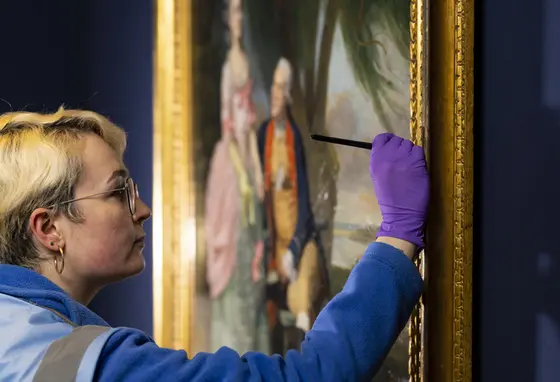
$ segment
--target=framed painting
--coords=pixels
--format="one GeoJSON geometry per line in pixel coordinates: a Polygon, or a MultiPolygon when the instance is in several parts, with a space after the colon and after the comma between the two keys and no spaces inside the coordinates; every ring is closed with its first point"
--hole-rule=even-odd
{"type": "Polygon", "coordinates": [[[416,262],[426,281],[426,292],[374,381],[471,381],[472,299],[473,63],[473,0],[362,0],[349,3],[338,0],[281,1],[245,0],[156,0],[156,37],[154,85],[154,334],[158,345],[187,350],[190,356],[226,345],[241,353],[252,350],[281,354],[298,346],[320,309],[341,289],[353,265],[374,238],[381,219],[368,174],[368,151],[314,142],[308,137],[314,133],[368,141],[380,132],[391,131],[425,147],[433,186],[426,248],[416,262]]]}

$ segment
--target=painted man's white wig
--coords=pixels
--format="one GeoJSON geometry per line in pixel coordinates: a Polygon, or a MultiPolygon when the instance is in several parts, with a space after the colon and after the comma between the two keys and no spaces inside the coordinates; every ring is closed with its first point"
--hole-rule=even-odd
{"type": "Polygon", "coordinates": [[[278,62],[276,69],[276,71],[280,71],[283,72],[285,81],[285,96],[288,104],[292,103],[291,89],[292,85],[292,67],[289,61],[285,57],[281,57],[278,62]]]}

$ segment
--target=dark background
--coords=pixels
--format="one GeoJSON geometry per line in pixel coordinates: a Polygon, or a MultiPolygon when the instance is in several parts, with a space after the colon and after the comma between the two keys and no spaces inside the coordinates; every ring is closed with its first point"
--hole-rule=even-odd
{"type": "MultiPolygon", "coordinates": [[[[104,114],[127,131],[129,144],[125,159],[145,201],[151,205],[152,195],[152,99],[153,2],[142,0],[3,0],[0,4],[0,98],[10,103],[13,110],[55,110],[63,103],[69,108],[89,108],[104,114]]],[[[144,225],[148,234],[145,251],[147,268],[140,276],[105,288],[90,306],[113,326],[132,326],[152,334],[152,261],[151,220],[144,225]]],[[[10,110],[10,105],[0,100],[0,113],[10,110]]]]}
{"type": "MultiPolygon", "coordinates": [[[[476,152],[475,277],[475,342],[474,351],[475,381],[556,381],[560,379],[560,218],[560,193],[557,187],[560,158],[560,2],[556,0],[477,0],[476,120],[475,125],[476,152]]],[[[0,97],[10,103],[12,109],[53,110],[63,103],[69,106],[90,108],[105,114],[128,131],[130,144],[126,159],[146,201],[152,198],[152,98],[153,2],[144,0],[50,0],[2,1],[0,8],[0,97]]],[[[114,326],[133,326],[152,334],[152,301],[151,244],[149,240],[146,247],[147,269],[141,276],[106,288],[91,306],[114,326]]],[[[0,113],[11,108],[0,100],[0,113]]]]}
{"type": "Polygon", "coordinates": [[[560,2],[556,0],[486,0],[478,1],[477,18],[476,118],[475,131],[477,148],[476,157],[475,273],[475,342],[474,351],[477,381],[529,381],[544,382],[560,380],[560,215],[559,181],[560,149],[560,2]]]}

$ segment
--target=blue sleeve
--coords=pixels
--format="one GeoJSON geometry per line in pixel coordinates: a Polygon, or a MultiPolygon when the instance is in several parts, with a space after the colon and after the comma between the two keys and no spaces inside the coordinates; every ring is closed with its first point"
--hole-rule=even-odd
{"type": "Polygon", "coordinates": [[[373,243],[368,248],[362,259],[354,268],[344,288],[320,313],[312,329],[307,334],[299,352],[290,350],[284,358],[277,355],[269,356],[259,353],[248,353],[242,356],[227,348],[222,348],[214,354],[200,353],[189,361],[186,352],[160,348],[145,334],[131,329],[121,329],[109,338],[98,361],[96,379],[100,381],[268,381],[352,381],[371,380],[406,323],[423,290],[423,282],[413,263],[400,251],[386,244],[373,243]]]}

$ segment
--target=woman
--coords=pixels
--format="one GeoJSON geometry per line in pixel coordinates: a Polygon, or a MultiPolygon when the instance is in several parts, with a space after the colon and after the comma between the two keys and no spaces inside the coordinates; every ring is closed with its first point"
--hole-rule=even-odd
{"type": "Polygon", "coordinates": [[[343,291],[326,306],[307,335],[300,352],[289,351],[284,358],[257,353],[240,354],[223,347],[214,354],[202,353],[190,360],[185,352],[159,348],[145,333],[129,328],[111,328],[85,306],[103,286],[139,273],[144,267],[142,252],[144,233],[141,225],[150,215],[150,211],[140,198],[135,184],[128,176],[122,158],[126,143],[123,131],[95,113],[62,109],[53,114],[16,113],[0,116],[0,319],[0,380],[5,381],[233,381],[263,380],[344,381],[371,380],[397,335],[403,328],[422,291],[422,280],[411,259],[423,244],[423,227],[427,212],[428,180],[422,148],[388,133],[374,139],[370,168],[374,186],[383,212],[384,223],[377,241],[371,245],[353,271],[343,291]]]}
{"type": "Polygon", "coordinates": [[[262,175],[256,142],[255,132],[251,128],[255,118],[251,96],[252,92],[248,58],[241,46],[242,14],[240,0],[230,0],[229,5],[229,21],[231,40],[231,47],[222,71],[221,86],[221,107],[222,137],[215,147],[210,167],[206,198],[205,232],[207,240],[207,279],[212,300],[211,337],[211,349],[215,351],[225,345],[241,353],[252,351],[269,352],[269,342],[265,310],[265,288],[263,256],[264,220],[260,217],[262,213],[262,175]]]}

